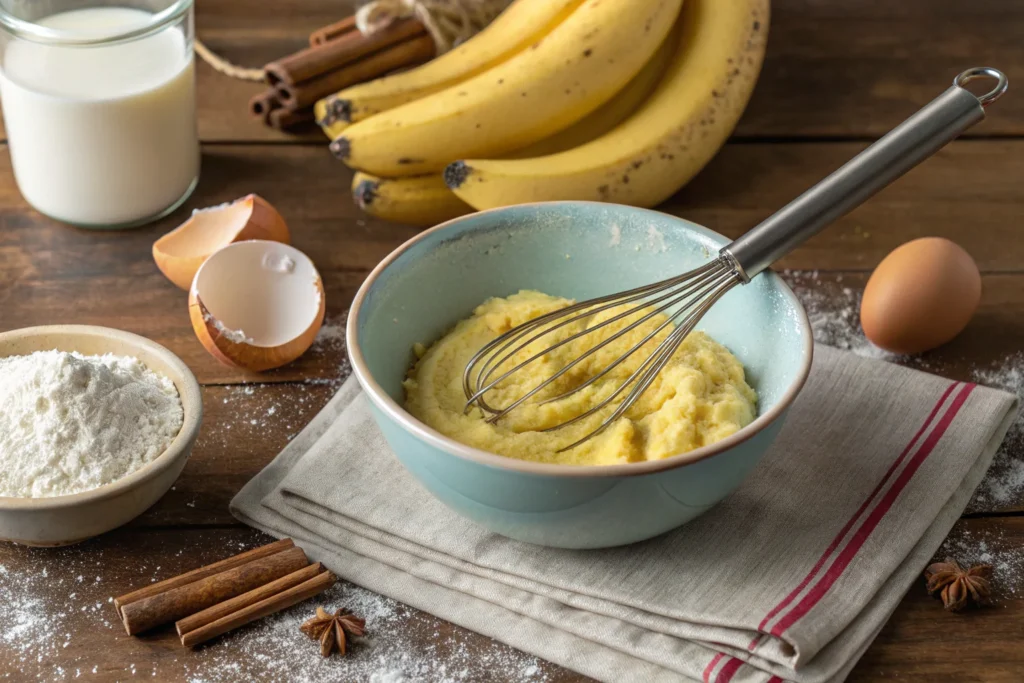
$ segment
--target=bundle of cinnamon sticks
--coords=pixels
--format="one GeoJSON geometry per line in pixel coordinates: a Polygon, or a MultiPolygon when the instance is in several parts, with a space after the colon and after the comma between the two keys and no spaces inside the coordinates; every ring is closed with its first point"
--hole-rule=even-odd
{"type": "Polygon", "coordinates": [[[173,621],[182,645],[192,647],[255,620],[282,610],[322,592],[334,584],[337,578],[318,563],[310,564],[301,548],[295,547],[292,539],[283,539],[118,597],[113,601],[119,617],[130,636],[173,621]]]}
{"type": "Polygon", "coordinates": [[[264,66],[264,78],[269,87],[251,99],[249,106],[252,115],[263,120],[266,125],[285,130],[313,120],[313,105],[320,99],[349,86],[377,78],[389,72],[423,63],[435,55],[435,44],[420,21],[414,18],[398,20],[370,35],[364,35],[356,28],[354,16],[316,30],[310,35],[310,47],[264,66]]]}

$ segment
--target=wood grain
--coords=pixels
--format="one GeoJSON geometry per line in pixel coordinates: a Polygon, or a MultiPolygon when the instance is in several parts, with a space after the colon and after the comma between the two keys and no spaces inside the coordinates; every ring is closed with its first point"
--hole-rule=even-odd
{"type": "MultiPolygon", "coordinates": [[[[150,337],[182,356],[203,383],[336,379],[340,357],[309,354],[285,369],[257,376],[219,365],[201,348],[188,321],[186,296],[161,276],[151,258],[152,241],[184,219],[192,208],[210,206],[255,191],[274,203],[291,225],[294,245],[313,257],[327,288],[328,321],[340,321],[365,274],[393,249],[419,231],[358,214],[348,195],[349,171],[318,147],[207,145],[201,186],[185,208],[154,226],[123,232],[85,231],[58,225],[29,209],[13,186],[8,157],[0,158],[0,330],[55,322],[112,325],[150,337]]],[[[858,271],[871,269],[893,247],[923,234],[945,236],[963,243],[985,273],[1024,272],[1024,240],[1017,239],[1019,216],[1024,214],[1024,198],[1017,179],[1024,176],[1024,141],[971,141],[958,142],[781,261],[781,268],[858,271]]],[[[848,158],[861,146],[857,143],[766,144],[729,144],[701,176],[661,208],[736,237],[848,158]]]]}
{"type": "Polygon", "coordinates": [[[939,601],[927,595],[923,580],[912,586],[889,621],[848,679],[852,683],[864,683],[882,680],[895,680],[928,683],[941,680],[986,683],[1017,683],[1024,668],[1024,649],[1009,644],[1019,640],[1024,616],[1024,577],[1022,573],[1024,538],[1024,517],[960,520],[951,532],[949,547],[940,550],[939,559],[948,550],[962,562],[980,563],[979,541],[985,541],[996,565],[1007,561],[1014,569],[994,574],[993,583],[998,598],[994,607],[951,614],[944,612],[939,601]]]}
{"type": "MultiPolygon", "coordinates": [[[[1001,68],[1013,83],[1024,77],[1024,57],[1017,38],[1024,33],[1024,5],[1006,0],[981,0],[969,3],[928,0],[863,0],[845,3],[817,0],[774,0],[766,61],[754,97],[736,132],[742,138],[878,138],[947,88],[955,75],[969,67],[983,65],[1001,68]]],[[[338,5],[323,1],[287,0],[285,6],[295,4],[297,11],[282,13],[272,28],[257,14],[239,23],[232,0],[200,3],[197,15],[198,34],[216,51],[243,64],[258,65],[299,48],[310,29],[338,19],[338,5]]],[[[251,84],[234,82],[201,68],[201,130],[205,140],[281,140],[283,135],[261,129],[246,118],[243,103],[257,91],[251,84]]],[[[1024,101],[1010,95],[991,108],[989,120],[971,130],[971,136],[1024,135],[1024,101]]],[[[310,131],[302,137],[316,142],[324,138],[318,131],[310,131]]]]}
{"type": "MultiPolygon", "coordinates": [[[[271,540],[263,534],[244,528],[213,529],[119,530],[80,545],[61,549],[36,549],[0,544],[0,563],[7,571],[0,575],[0,591],[10,590],[14,582],[21,582],[20,593],[36,599],[39,612],[63,611],[55,644],[42,641],[21,652],[12,647],[0,647],[0,666],[20,673],[24,680],[52,680],[55,663],[72,675],[79,668],[87,680],[115,681],[130,678],[133,672],[158,681],[272,679],[267,658],[230,655],[233,647],[237,652],[250,627],[240,629],[207,648],[191,653],[182,649],[173,628],[159,629],[141,638],[126,637],[107,598],[133,588],[141,578],[163,579],[271,540]],[[48,573],[45,583],[38,579],[44,566],[48,573]]],[[[1013,586],[1001,585],[996,606],[959,615],[944,614],[939,603],[925,594],[922,583],[913,586],[849,680],[859,683],[892,679],[928,683],[938,680],[1016,682],[1024,665],[1024,649],[1019,647],[1020,622],[1024,619],[1024,596],[1008,594],[1013,586]]],[[[389,626],[402,632],[413,657],[454,658],[467,651],[484,661],[502,662],[510,649],[490,639],[410,609],[407,616],[389,626]]],[[[1024,517],[961,520],[951,535],[989,538],[996,555],[1012,552],[1024,545],[1024,517]]],[[[541,661],[536,676],[555,683],[579,682],[589,680],[541,661]]],[[[333,609],[345,605],[345,586],[324,596],[325,604],[333,609]]],[[[288,611],[299,622],[314,610],[317,600],[295,606],[288,611]]],[[[506,682],[513,678],[508,670],[495,665],[490,676],[473,680],[506,682]]],[[[0,613],[0,626],[10,628],[11,612],[0,613]]],[[[316,657],[316,644],[309,640],[309,655],[316,657]]],[[[328,670],[322,680],[332,680],[328,670]]]]}
{"type": "Polygon", "coordinates": [[[326,404],[341,380],[330,383],[306,384],[299,383],[203,387],[204,420],[196,445],[182,473],[170,491],[146,512],[131,523],[133,527],[155,528],[228,525],[237,523],[228,510],[229,501],[251,478],[271,461],[287,444],[326,404]]]}
{"type": "MultiPolygon", "coordinates": [[[[767,55],[759,84],[737,133],[745,137],[879,137],[946,89],[958,73],[972,66],[994,66],[1004,71],[1012,84],[1024,77],[1024,53],[1017,38],[1024,32],[1024,5],[1012,0],[979,0],[967,3],[950,0],[859,0],[853,3],[830,0],[773,0],[767,55]]],[[[1024,134],[1024,100],[1008,95],[990,108],[990,119],[972,129],[971,136],[1016,135],[1024,134]]]]}
{"type": "MultiPolygon", "coordinates": [[[[122,529],[76,546],[57,549],[36,549],[0,543],[0,595],[20,595],[19,608],[31,602],[33,614],[47,616],[59,622],[53,625],[25,624],[28,615],[20,616],[9,608],[0,613],[0,631],[9,637],[0,648],[0,672],[18,672],[11,680],[60,680],[62,670],[70,680],[78,669],[82,679],[93,681],[125,681],[134,675],[163,683],[185,681],[294,681],[294,671],[320,659],[318,644],[298,633],[298,624],[313,614],[318,603],[333,611],[343,606],[354,607],[349,597],[353,588],[344,582],[321,597],[298,604],[282,614],[298,622],[286,632],[295,635],[295,648],[285,661],[243,644],[259,623],[242,628],[197,651],[184,650],[172,625],[135,637],[126,636],[108,597],[126,592],[146,580],[161,580],[273,540],[257,531],[238,526],[230,528],[145,530],[122,529]]],[[[491,658],[490,674],[473,681],[507,683],[517,670],[501,663],[517,659],[514,649],[411,608],[400,608],[382,624],[371,619],[368,625],[378,644],[356,646],[352,657],[363,656],[363,666],[372,670],[383,649],[380,641],[397,640],[412,662],[426,659],[455,662],[491,658]],[[373,634],[373,627],[388,629],[373,634]]],[[[536,678],[558,683],[586,680],[572,673],[538,660],[536,678]]],[[[344,675],[346,661],[337,657],[316,668],[315,681],[354,680],[344,675]]],[[[489,667],[477,665],[473,671],[487,671],[489,667]]],[[[398,666],[397,659],[381,663],[398,666]]]]}
{"type": "MultiPolygon", "coordinates": [[[[246,102],[263,86],[229,79],[202,63],[197,68],[200,134],[205,143],[201,185],[187,206],[153,227],[119,233],[82,231],[54,224],[29,210],[15,188],[7,155],[0,152],[0,330],[59,322],[101,324],[138,332],[167,346],[184,359],[203,383],[205,421],[196,448],[174,488],[136,521],[99,539],[66,549],[32,549],[0,544],[0,594],[16,598],[13,610],[0,611],[0,636],[26,627],[19,614],[59,607],[59,627],[31,626],[39,641],[19,648],[0,647],[0,669],[30,680],[76,677],[116,681],[139,675],[161,681],[274,679],[266,661],[238,651],[250,626],[195,652],[184,652],[170,628],[142,638],[126,638],[107,598],[139,585],[140,576],[160,580],[272,540],[237,524],[227,506],[240,487],[271,460],[328,400],[347,373],[342,331],[347,304],[371,267],[418,230],[360,215],[349,198],[350,172],[327,153],[323,134],[311,126],[293,135],[265,128],[247,115],[246,102]],[[257,191],[275,204],[289,221],[296,246],[313,256],[327,287],[329,335],[292,366],[256,377],[219,366],[198,344],[188,323],[185,296],[158,274],[149,254],[153,240],[182,221],[190,210],[233,199],[257,191]]],[[[892,248],[915,237],[938,234],[960,242],[985,272],[982,308],[966,331],[949,345],[924,356],[893,361],[964,381],[1019,362],[1024,343],[1024,242],[1017,235],[1024,210],[1024,98],[1012,96],[1024,75],[1024,4],[1007,0],[903,0],[774,0],[769,49],[759,86],[734,138],[697,178],[661,208],[735,238],[829,173],[944,89],[959,70],[981,64],[1002,68],[1011,80],[1011,93],[991,108],[987,121],[784,260],[780,266],[818,320],[845,319],[839,339],[859,343],[855,324],[857,299],[871,269],[892,248]]],[[[949,616],[918,585],[913,587],[848,680],[1019,682],[1024,660],[1019,641],[1024,615],[1024,588],[1004,579],[997,607],[949,616]]],[[[351,0],[278,0],[272,19],[239,0],[205,0],[197,5],[197,33],[214,51],[245,66],[257,66],[306,46],[309,31],[335,21],[352,7],[351,0]]],[[[983,538],[998,557],[1019,557],[1024,541],[1024,500],[1017,493],[1004,500],[978,494],[951,535],[950,546],[968,552],[983,538]]],[[[450,661],[506,661],[512,649],[413,609],[396,626],[415,654],[450,661]]],[[[1024,458],[1019,436],[1003,444],[992,477],[1024,458]]],[[[541,661],[536,676],[557,683],[586,679],[541,661]]],[[[494,666],[477,681],[508,681],[516,674],[494,666]]],[[[329,592],[337,602],[351,586],[329,592]]],[[[313,609],[305,603],[291,610],[302,615],[313,609]]]]}
{"type": "MultiPolygon", "coordinates": [[[[969,3],[929,0],[835,2],[818,0],[774,0],[767,56],[760,81],[747,112],[736,131],[740,137],[820,138],[879,137],[945,89],[957,73],[971,66],[986,65],[1003,69],[1014,84],[1024,77],[1024,58],[1018,39],[1024,32],[1024,5],[1010,0],[979,0],[969,3]]],[[[237,0],[205,0],[196,6],[197,35],[216,53],[243,66],[257,67],[306,46],[309,32],[341,18],[353,3],[327,0],[279,0],[272,21],[237,0]]],[[[200,63],[198,68],[200,136],[206,141],[327,142],[322,133],[312,125],[295,135],[269,129],[247,115],[245,102],[260,89],[260,85],[231,79],[200,63]]],[[[1011,93],[990,110],[990,119],[973,130],[971,136],[1024,135],[1024,101],[1011,93]]]]}

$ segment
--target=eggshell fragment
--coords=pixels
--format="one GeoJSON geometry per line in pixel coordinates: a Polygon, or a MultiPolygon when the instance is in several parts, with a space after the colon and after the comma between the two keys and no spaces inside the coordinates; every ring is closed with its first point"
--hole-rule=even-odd
{"type": "Polygon", "coordinates": [[[190,318],[198,339],[213,356],[226,365],[259,371],[280,367],[298,358],[311,346],[322,324],[325,313],[325,296],[322,281],[313,263],[305,254],[291,246],[272,241],[255,240],[234,243],[216,252],[198,269],[188,296],[190,318]]]}
{"type": "Polygon", "coordinates": [[[289,230],[282,216],[269,202],[254,193],[230,203],[196,211],[182,225],[157,240],[153,246],[153,257],[160,271],[177,286],[185,290],[189,288],[197,271],[211,254],[231,243],[246,240],[269,240],[287,244],[290,240],[289,230]]]}
{"type": "Polygon", "coordinates": [[[872,274],[866,286],[861,304],[861,324],[868,339],[881,348],[900,354],[920,353],[937,347],[951,340],[964,329],[978,308],[981,295],[981,276],[973,259],[958,245],[946,239],[933,237],[914,240],[899,247],[886,256],[872,274]]]}

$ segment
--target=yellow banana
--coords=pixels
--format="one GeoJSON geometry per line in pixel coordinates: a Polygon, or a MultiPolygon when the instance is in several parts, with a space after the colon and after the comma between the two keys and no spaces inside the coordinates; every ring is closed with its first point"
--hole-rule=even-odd
{"type": "Polygon", "coordinates": [[[357,171],[354,176],[352,184],[353,197],[357,205],[369,214],[382,219],[414,225],[429,226],[472,212],[472,208],[459,199],[447,188],[440,174],[409,177],[397,179],[381,178],[357,171]]]}
{"type": "Polygon", "coordinates": [[[524,159],[469,159],[451,164],[445,171],[445,180],[455,193],[477,209],[535,201],[567,199],[609,201],[648,207],[661,203],[686,183],[710,160],[732,132],[749,99],[763,60],[769,16],[769,0],[687,0],[681,14],[680,45],[661,83],[644,105],[632,116],[605,135],[573,149],[547,156],[524,159]]]}
{"type": "Polygon", "coordinates": [[[440,170],[451,160],[469,156],[500,155],[535,142],[573,124],[608,100],[639,72],[665,38],[679,12],[681,0],[584,0],[583,4],[545,37],[506,61],[462,83],[350,125],[331,145],[332,152],[353,168],[385,176],[418,175],[440,170]]]}
{"type": "Polygon", "coordinates": [[[315,114],[324,131],[332,140],[339,136],[348,123],[359,121],[372,115],[415,100],[461,82],[496,65],[540,39],[566,18],[584,0],[517,0],[478,34],[463,44],[419,67],[344,89],[334,95],[319,101],[315,106],[315,114]]]}
{"type": "Polygon", "coordinates": [[[607,102],[571,126],[551,136],[501,157],[507,159],[516,159],[543,156],[571,149],[590,141],[608,132],[638,109],[659,83],[674,53],[678,31],[672,30],[651,58],[634,78],[607,102]]]}

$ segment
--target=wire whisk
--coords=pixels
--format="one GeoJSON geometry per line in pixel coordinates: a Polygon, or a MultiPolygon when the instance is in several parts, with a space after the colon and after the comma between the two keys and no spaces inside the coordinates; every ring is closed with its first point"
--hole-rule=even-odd
{"type": "Polygon", "coordinates": [[[560,451],[572,449],[608,428],[628,412],[658,376],[710,308],[735,286],[744,284],[812,236],[931,155],[985,116],[984,108],[1007,91],[1006,75],[993,68],[975,67],[958,75],[949,89],[853,159],[740,238],[721,249],[716,259],[681,275],[644,286],[576,303],[518,325],[481,348],[468,362],[462,378],[467,412],[475,406],[487,414],[486,421],[494,424],[531,399],[541,404],[562,400],[594,384],[639,351],[657,340],[649,355],[610,394],[582,413],[543,431],[553,432],[607,410],[609,414],[592,430],[560,451]],[[505,405],[496,407],[487,401],[488,394],[530,365],[549,358],[556,350],[593,334],[597,342],[505,405]],[[644,335],[638,342],[579,384],[551,397],[544,396],[546,389],[612,343],[635,330],[644,335]],[[990,92],[977,96],[962,86],[978,78],[993,78],[997,82],[990,92]],[[613,330],[617,322],[624,326],[603,339],[601,330],[613,330]],[[599,314],[626,307],[603,320],[599,314]],[[580,331],[570,332],[576,323],[584,326],[580,331]],[[654,328],[647,334],[643,324],[654,328]]]}

